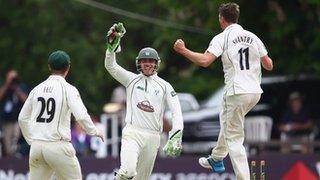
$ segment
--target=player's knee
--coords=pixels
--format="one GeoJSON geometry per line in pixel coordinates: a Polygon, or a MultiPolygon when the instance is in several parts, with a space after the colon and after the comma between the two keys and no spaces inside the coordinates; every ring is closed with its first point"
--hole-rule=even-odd
{"type": "Polygon", "coordinates": [[[224,134],[225,136],[226,138],[227,136],[226,141],[230,140],[228,141],[231,143],[242,142],[244,140],[245,136],[245,135],[244,131],[236,131],[228,129],[227,129],[224,134]]]}
{"type": "Polygon", "coordinates": [[[241,155],[239,156],[245,155],[245,150],[243,145],[241,144],[243,143],[235,143],[232,141],[227,140],[227,143],[229,154],[233,156],[237,156],[241,155]]]}

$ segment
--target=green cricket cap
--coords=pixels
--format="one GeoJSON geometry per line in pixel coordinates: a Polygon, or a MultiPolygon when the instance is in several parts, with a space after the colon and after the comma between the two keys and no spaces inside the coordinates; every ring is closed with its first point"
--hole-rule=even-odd
{"type": "Polygon", "coordinates": [[[69,55],[65,52],[61,50],[58,50],[51,53],[48,59],[48,63],[54,71],[55,70],[62,70],[66,68],[71,63],[69,55]]]}

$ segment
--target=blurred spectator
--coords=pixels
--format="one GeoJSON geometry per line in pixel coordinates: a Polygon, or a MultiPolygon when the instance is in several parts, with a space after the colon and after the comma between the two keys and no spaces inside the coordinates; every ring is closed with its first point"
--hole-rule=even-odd
{"type": "Polygon", "coordinates": [[[90,144],[90,140],[92,138],[88,135],[86,133],[82,128],[79,123],[76,122],[75,121],[71,130],[71,142],[73,145],[76,151],[76,155],[79,157],[84,157],[90,154],[91,153],[90,144]]]}
{"type": "Polygon", "coordinates": [[[124,123],[124,120],[126,112],[126,90],[124,86],[120,85],[113,90],[111,98],[111,103],[113,103],[119,106],[120,109],[115,112],[122,118],[121,124],[122,123],[124,123]]]}
{"type": "Polygon", "coordinates": [[[118,117],[120,129],[121,130],[124,123],[125,116],[126,112],[126,91],[125,87],[121,85],[115,88],[112,93],[110,102],[105,104],[103,108],[103,112],[109,115],[114,114],[116,114],[118,117]]]}
{"type": "Polygon", "coordinates": [[[5,83],[0,87],[0,121],[2,128],[3,147],[5,156],[15,156],[17,149],[17,143],[21,135],[20,130],[18,124],[18,117],[20,110],[28,95],[27,93],[26,86],[20,82],[18,74],[15,70],[10,70],[7,74],[5,83]]]}
{"type": "Polygon", "coordinates": [[[96,157],[100,158],[107,155],[111,155],[113,151],[113,147],[114,149],[117,143],[120,149],[120,138],[119,139],[119,143],[112,142],[113,140],[111,139],[117,138],[113,136],[116,134],[118,135],[116,136],[121,138],[122,128],[125,122],[126,108],[126,90],[124,86],[121,85],[117,87],[112,91],[110,102],[106,103],[103,107],[103,112],[106,118],[102,118],[102,123],[104,127],[100,127],[105,130],[107,144],[109,144],[106,149],[101,151],[100,145],[98,144],[92,143],[92,147],[93,149],[97,149],[96,156],[96,157]],[[108,143],[109,140],[111,140],[111,144],[110,142],[108,143]]]}
{"type": "Polygon", "coordinates": [[[313,135],[314,129],[313,123],[311,119],[311,115],[307,108],[304,106],[302,97],[299,92],[294,92],[290,94],[288,102],[289,108],[285,112],[280,122],[279,129],[281,133],[281,153],[287,153],[296,146],[303,153],[308,153],[310,149],[308,145],[314,137],[313,135]]]}
{"type": "Polygon", "coordinates": [[[110,102],[105,104],[103,108],[103,111],[107,114],[117,114],[121,120],[120,122],[121,124],[124,120],[126,108],[126,90],[124,86],[119,86],[115,88],[112,93],[110,102]]]}
{"type": "Polygon", "coordinates": [[[117,103],[125,105],[126,101],[126,91],[124,86],[119,86],[115,88],[112,93],[111,98],[111,103],[117,103]]]}

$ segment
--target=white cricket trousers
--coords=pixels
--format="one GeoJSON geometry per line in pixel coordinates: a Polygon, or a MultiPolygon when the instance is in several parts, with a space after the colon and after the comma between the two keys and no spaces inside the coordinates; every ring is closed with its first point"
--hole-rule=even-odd
{"type": "Polygon", "coordinates": [[[237,94],[239,95],[224,96],[223,108],[220,114],[220,125],[221,127],[216,147],[212,151],[211,157],[215,160],[222,160],[229,154],[236,177],[239,180],[250,180],[250,174],[248,162],[246,153],[245,149],[243,145],[245,135],[244,132],[244,118],[247,113],[257,104],[260,98],[261,94],[237,94]]]}
{"type": "Polygon", "coordinates": [[[46,180],[50,179],[54,172],[56,177],[57,175],[58,180],[81,180],[82,178],[81,172],[80,165],[75,153],[75,150],[71,143],[66,141],[57,141],[53,142],[43,141],[33,141],[31,145],[29,163],[30,172],[29,177],[30,180],[46,180]]]}
{"type": "Polygon", "coordinates": [[[151,174],[157,154],[158,149],[160,144],[160,132],[155,131],[136,127],[128,123],[124,128],[122,132],[121,148],[120,157],[120,161],[121,165],[118,173],[126,177],[134,177],[133,180],[147,180],[151,174]]]}

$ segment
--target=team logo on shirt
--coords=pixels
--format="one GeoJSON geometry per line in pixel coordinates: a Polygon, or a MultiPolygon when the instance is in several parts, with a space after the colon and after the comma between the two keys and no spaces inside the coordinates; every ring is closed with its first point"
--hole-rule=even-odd
{"type": "Polygon", "coordinates": [[[150,103],[149,101],[145,100],[146,101],[139,102],[137,105],[138,108],[146,112],[154,112],[154,108],[150,103]]]}

